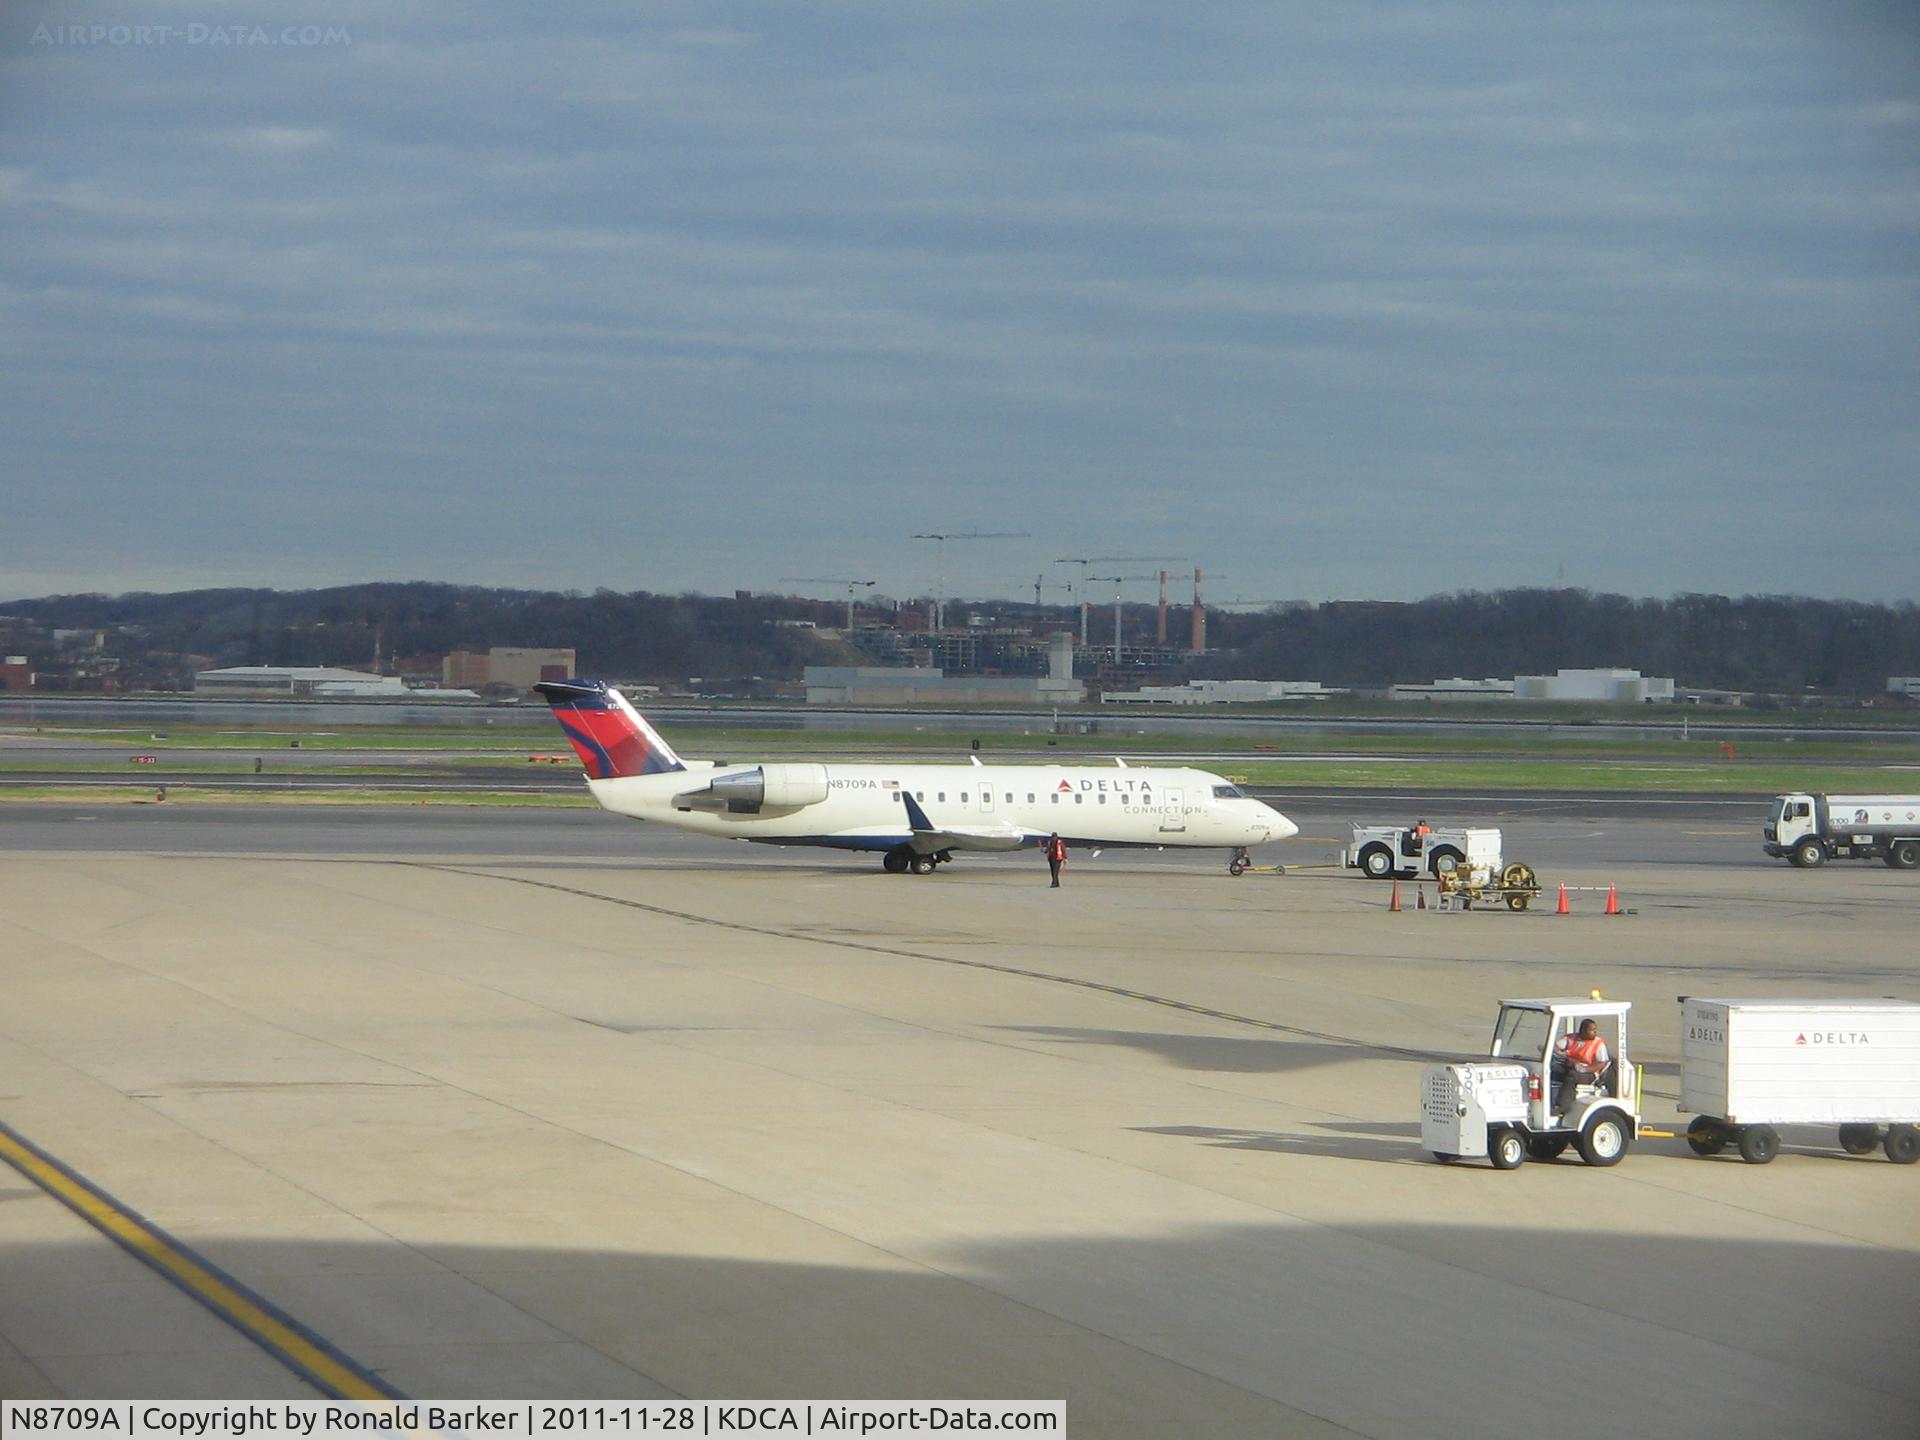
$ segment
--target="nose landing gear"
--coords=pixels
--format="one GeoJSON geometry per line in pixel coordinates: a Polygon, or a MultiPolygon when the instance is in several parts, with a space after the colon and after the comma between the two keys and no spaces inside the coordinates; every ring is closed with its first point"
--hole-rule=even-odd
{"type": "Polygon", "coordinates": [[[1238,877],[1245,874],[1252,864],[1249,850],[1245,847],[1236,847],[1233,851],[1228,862],[1229,874],[1238,877]]]}

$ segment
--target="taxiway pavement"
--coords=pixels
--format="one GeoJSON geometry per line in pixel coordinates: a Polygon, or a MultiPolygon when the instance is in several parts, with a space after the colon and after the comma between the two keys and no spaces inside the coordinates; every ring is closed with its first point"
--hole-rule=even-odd
{"type": "MultiPolygon", "coordinates": [[[[1920,1173],[1798,1131],[1765,1169],[1648,1138],[1618,1168],[1438,1166],[1417,1145],[1420,1057],[1477,1050],[1501,995],[1603,991],[1630,1000],[1655,1123],[1674,1121],[1677,994],[1920,995],[1911,937],[1917,882],[1875,864],[1800,872],[1759,857],[1749,821],[1514,819],[1506,847],[1553,883],[1616,884],[1633,915],[1604,918],[1591,891],[1571,915],[1387,911],[1385,887],[1334,871],[1229,879],[1217,857],[1120,854],[1072,862],[1058,892],[1032,857],[966,861],[932,877],[891,876],[849,858],[715,845],[584,812],[132,808],[7,806],[0,814],[0,1119],[406,1393],[423,1396],[1064,1397],[1075,1436],[1888,1435],[1911,1429],[1920,1393],[1908,1351],[1920,1323],[1920,1173]]],[[[8,1169],[0,1174],[0,1395],[167,1396],[299,1395],[301,1382],[8,1169]]],[[[1275,856],[1306,862],[1340,836],[1329,810],[1275,856]]]]}

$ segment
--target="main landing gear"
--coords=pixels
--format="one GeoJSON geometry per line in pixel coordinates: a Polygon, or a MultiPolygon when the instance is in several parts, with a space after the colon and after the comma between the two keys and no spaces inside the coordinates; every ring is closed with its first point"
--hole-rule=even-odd
{"type": "Polygon", "coordinates": [[[908,846],[899,846],[885,853],[883,857],[883,868],[890,874],[911,873],[919,875],[931,874],[939,864],[950,863],[954,857],[950,849],[928,854],[917,853],[908,846]]]}
{"type": "Polygon", "coordinates": [[[1229,873],[1236,877],[1243,876],[1252,864],[1250,852],[1246,847],[1236,847],[1233,851],[1228,862],[1229,873]]]}

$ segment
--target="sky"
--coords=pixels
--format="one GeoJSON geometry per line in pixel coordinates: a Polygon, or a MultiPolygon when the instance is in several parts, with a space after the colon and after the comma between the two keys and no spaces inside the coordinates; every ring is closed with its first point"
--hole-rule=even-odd
{"type": "MultiPolygon", "coordinates": [[[[1920,582],[1920,11],[1898,0],[1320,3],[946,2],[489,4],[484,0],[211,0],[24,4],[0,12],[0,596],[423,579],[519,588],[837,594],[868,578],[880,595],[1065,596],[1065,581],[1205,567],[1209,599],[1254,604],[1563,585],[1649,597],[1696,591],[1913,601],[1920,582]],[[917,541],[927,533],[1012,532],[999,539],[917,541]]],[[[1152,598],[1151,580],[1093,581],[1092,599],[1152,598]]]]}

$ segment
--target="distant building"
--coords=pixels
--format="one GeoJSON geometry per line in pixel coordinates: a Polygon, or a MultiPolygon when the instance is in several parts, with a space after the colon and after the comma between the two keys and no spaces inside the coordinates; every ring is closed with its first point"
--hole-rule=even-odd
{"type": "Polygon", "coordinates": [[[444,685],[480,689],[490,683],[490,671],[489,658],[485,655],[456,649],[444,657],[441,668],[441,680],[444,685]]]}
{"type": "Polygon", "coordinates": [[[808,704],[885,705],[995,704],[1035,706],[1081,703],[1086,692],[1083,683],[1072,679],[1063,684],[1043,677],[948,676],[937,668],[904,669],[889,667],[808,667],[803,671],[808,704]]]}
{"type": "Polygon", "coordinates": [[[1920,700],[1920,676],[1910,676],[1906,677],[1889,677],[1886,688],[1888,693],[1898,695],[1908,699],[1920,700]]]}
{"type": "Polygon", "coordinates": [[[328,700],[478,700],[482,697],[471,690],[411,690],[399,676],[387,676],[331,667],[244,666],[201,671],[194,675],[194,695],[211,698],[282,698],[328,700]]]}
{"type": "Polygon", "coordinates": [[[1133,691],[1110,691],[1102,695],[1103,702],[1187,705],[1263,702],[1304,699],[1320,700],[1346,692],[1326,689],[1319,681],[1282,681],[1197,679],[1180,686],[1143,686],[1133,691]]]}
{"type": "Polygon", "coordinates": [[[464,651],[454,651],[448,654],[442,666],[442,683],[447,686],[479,689],[502,687],[526,694],[540,681],[568,679],[576,674],[576,651],[571,648],[492,647],[485,655],[464,651]]]}
{"type": "Polygon", "coordinates": [[[8,655],[0,664],[0,690],[14,692],[31,690],[34,685],[34,674],[25,655],[8,655]]]}
{"type": "Polygon", "coordinates": [[[1514,699],[1516,692],[1516,681],[1491,678],[1472,680],[1460,677],[1438,679],[1428,684],[1398,684],[1388,687],[1387,698],[1396,701],[1432,700],[1436,701],[1487,700],[1514,699]]]}
{"type": "Polygon", "coordinates": [[[1086,697],[1084,684],[1068,675],[994,677],[971,675],[950,676],[937,668],[807,666],[803,672],[808,704],[883,705],[993,704],[1026,706],[1077,705],[1086,697]]]}
{"type": "Polygon", "coordinates": [[[1672,703],[1675,698],[1673,678],[1643,677],[1637,670],[1617,668],[1587,669],[1563,669],[1552,676],[1518,676],[1513,683],[1515,698],[1524,700],[1591,701],[1614,703],[1672,703]]]}
{"type": "Polygon", "coordinates": [[[194,693],[201,696],[243,698],[312,698],[330,692],[351,691],[371,695],[404,693],[404,683],[397,677],[384,677],[365,672],[329,667],[240,666],[195,672],[194,693]]]}

